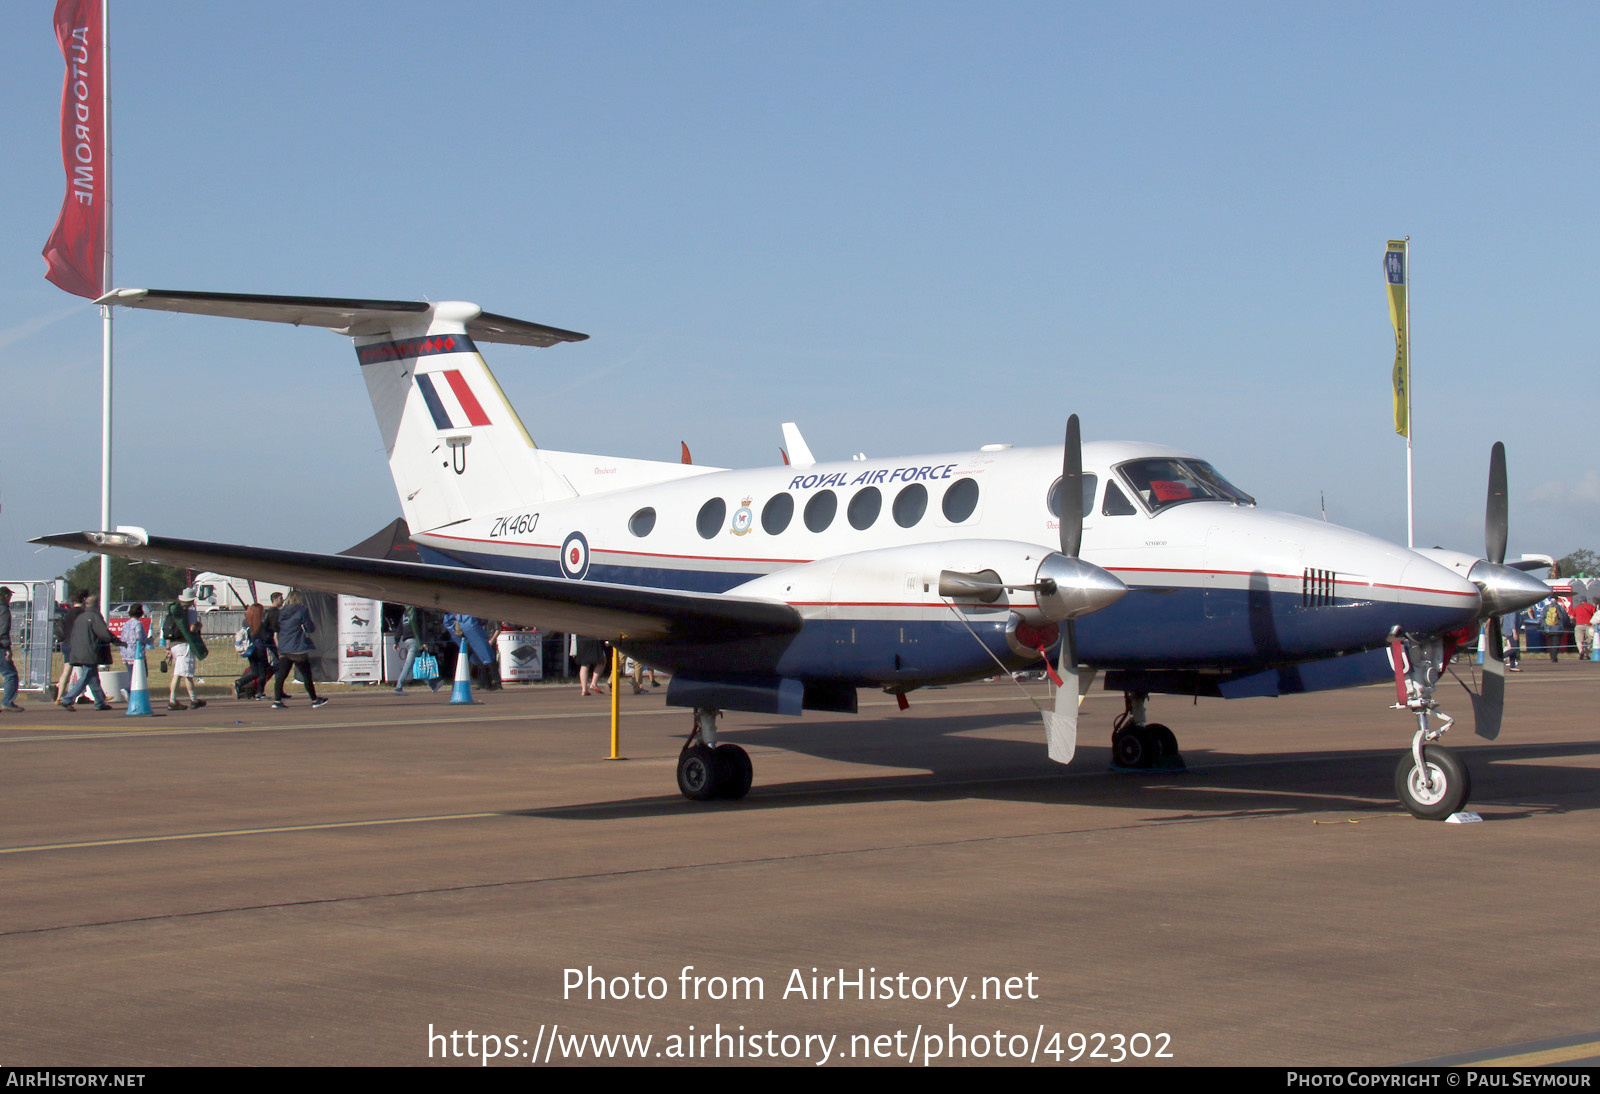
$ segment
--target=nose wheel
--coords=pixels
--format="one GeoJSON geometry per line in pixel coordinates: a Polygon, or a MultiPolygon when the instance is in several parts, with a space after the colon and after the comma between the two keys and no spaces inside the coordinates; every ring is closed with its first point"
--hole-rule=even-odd
{"type": "Polygon", "coordinates": [[[1471,795],[1470,773],[1453,752],[1439,745],[1425,745],[1422,750],[1424,767],[1419,767],[1412,751],[1403,754],[1396,770],[1395,781],[1396,794],[1404,806],[1419,819],[1442,820],[1463,809],[1471,795]]]}

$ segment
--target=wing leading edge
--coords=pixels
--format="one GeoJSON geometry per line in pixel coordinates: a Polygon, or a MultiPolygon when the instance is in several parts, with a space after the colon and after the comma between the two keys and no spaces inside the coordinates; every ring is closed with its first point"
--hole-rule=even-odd
{"type": "Polygon", "coordinates": [[[322,592],[350,594],[390,602],[506,620],[619,641],[706,643],[741,637],[772,636],[798,632],[802,621],[797,611],[781,601],[652,589],[427,564],[288,551],[163,537],[85,531],[38,537],[32,543],[207,570],[322,592]]]}

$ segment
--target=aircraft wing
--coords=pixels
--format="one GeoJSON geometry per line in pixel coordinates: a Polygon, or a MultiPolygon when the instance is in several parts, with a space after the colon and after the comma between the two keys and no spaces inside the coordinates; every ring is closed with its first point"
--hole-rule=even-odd
{"type": "Polygon", "coordinates": [[[417,563],[298,552],[127,533],[73,532],[36,538],[33,543],[206,570],[328,593],[345,593],[388,602],[517,622],[601,639],[702,642],[735,637],[788,634],[800,630],[801,618],[794,608],[780,601],[724,595],[662,590],[417,563]]]}

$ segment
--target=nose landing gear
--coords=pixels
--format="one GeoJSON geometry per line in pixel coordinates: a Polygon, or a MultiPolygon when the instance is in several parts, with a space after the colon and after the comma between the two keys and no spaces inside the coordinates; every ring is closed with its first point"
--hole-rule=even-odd
{"type": "Polygon", "coordinates": [[[1395,672],[1398,700],[1393,709],[1406,709],[1415,715],[1418,727],[1409,750],[1400,758],[1395,777],[1396,795],[1407,810],[1420,819],[1442,820],[1465,809],[1471,789],[1469,771],[1453,752],[1435,743],[1455,722],[1441,711],[1433,694],[1446,660],[1442,639],[1417,640],[1397,637],[1391,641],[1391,658],[1395,672]],[[1430,714],[1442,723],[1437,729],[1429,726],[1430,714]]]}

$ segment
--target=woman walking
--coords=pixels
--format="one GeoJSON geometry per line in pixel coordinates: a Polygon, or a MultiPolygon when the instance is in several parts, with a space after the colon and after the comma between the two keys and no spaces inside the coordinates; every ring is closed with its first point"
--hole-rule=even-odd
{"type": "Polygon", "coordinates": [[[274,679],[274,709],[286,709],[283,685],[291,670],[297,670],[311,700],[311,706],[315,708],[326,704],[328,700],[317,695],[309,666],[310,654],[316,649],[311,636],[315,629],[300,590],[292,590],[287,597],[278,618],[277,644],[279,659],[274,679]]]}
{"type": "Polygon", "coordinates": [[[259,699],[265,696],[266,682],[270,676],[265,609],[260,603],[253,603],[246,609],[243,628],[245,645],[242,652],[247,662],[246,670],[233,685],[235,699],[259,699]]]}

